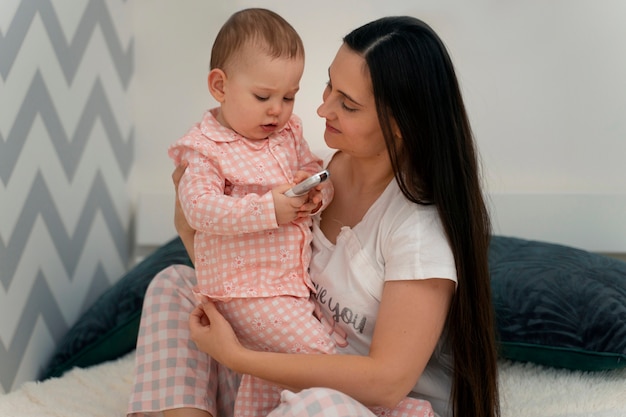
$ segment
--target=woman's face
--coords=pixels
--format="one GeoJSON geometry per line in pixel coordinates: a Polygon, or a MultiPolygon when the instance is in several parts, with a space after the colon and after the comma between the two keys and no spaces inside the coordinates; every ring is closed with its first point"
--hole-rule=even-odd
{"type": "Polygon", "coordinates": [[[364,58],[343,44],[329,68],[329,80],[323,94],[323,102],[317,111],[318,115],[326,119],[326,128],[324,134],[325,141],[328,146],[358,157],[378,157],[387,153],[384,139],[377,114],[371,81],[364,58]]]}

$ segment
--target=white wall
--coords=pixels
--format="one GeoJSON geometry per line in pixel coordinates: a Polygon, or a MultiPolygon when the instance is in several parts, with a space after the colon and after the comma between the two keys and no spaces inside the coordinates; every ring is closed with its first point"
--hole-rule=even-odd
{"type": "Polygon", "coordinates": [[[304,120],[305,134],[314,148],[323,146],[323,122],[315,114],[327,76],[326,72],[344,34],[362,23],[389,14],[409,14],[423,19],[433,26],[447,44],[456,65],[484,165],[486,190],[492,193],[571,194],[622,194],[626,191],[626,2],[622,0],[525,0],[520,2],[497,0],[385,0],[252,1],[160,0],[135,0],[136,68],[135,79],[137,148],[134,180],[137,191],[170,191],[170,176],[172,165],[166,154],[167,145],[185,131],[212,102],[205,86],[210,48],[219,26],[233,12],[241,8],[259,5],[273,9],[290,21],[303,38],[307,54],[306,68],[295,110],[304,120]]]}
{"type": "Polygon", "coordinates": [[[326,78],[326,71],[344,34],[361,23],[388,14],[410,14],[428,21],[446,42],[456,63],[484,162],[489,190],[500,192],[624,192],[626,185],[626,34],[626,2],[619,0],[536,0],[514,1],[370,0],[267,1],[135,0],[136,68],[135,86],[138,99],[136,116],[137,150],[135,176],[137,189],[158,189],[169,186],[170,163],[165,152],[167,145],[200,117],[202,110],[212,104],[205,81],[211,44],[220,25],[233,12],[241,8],[261,5],[279,12],[299,31],[305,43],[307,62],[296,111],[304,118],[305,134],[314,145],[323,146],[323,124],[315,113],[326,78]]]}

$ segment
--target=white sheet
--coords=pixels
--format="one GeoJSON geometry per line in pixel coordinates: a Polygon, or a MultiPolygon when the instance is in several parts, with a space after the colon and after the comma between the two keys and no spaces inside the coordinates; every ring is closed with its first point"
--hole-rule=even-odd
{"type": "MultiPolygon", "coordinates": [[[[592,373],[552,369],[530,364],[523,364],[504,361],[500,363],[500,380],[502,403],[502,417],[626,417],[626,369],[608,372],[592,373]]],[[[120,417],[125,415],[126,405],[132,382],[132,372],[134,364],[134,353],[123,358],[87,369],[74,369],[63,376],[40,383],[30,382],[10,393],[0,396],[0,417],[120,417]]]]}

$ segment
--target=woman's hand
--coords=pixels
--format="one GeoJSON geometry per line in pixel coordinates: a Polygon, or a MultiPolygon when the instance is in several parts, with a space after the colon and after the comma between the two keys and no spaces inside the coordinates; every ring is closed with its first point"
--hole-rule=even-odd
{"type": "Polygon", "coordinates": [[[214,359],[226,366],[232,369],[235,367],[233,360],[237,354],[246,350],[240,343],[231,326],[227,321],[217,310],[212,301],[207,301],[194,309],[190,316],[189,322],[190,334],[191,338],[200,350],[206,353],[214,359]]]}
{"type": "MultiPolygon", "coordinates": [[[[307,193],[307,197],[298,209],[297,212],[297,218],[304,218],[309,217],[318,210],[322,205],[323,196],[321,191],[323,187],[329,183],[324,183],[319,185],[318,185],[312,189],[307,193]]],[[[294,175],[294,183],[297,184],[305,180],[311,175],[309,172],[298,170],[294,175]]]]}
{"type": "Polygon", "coordinates": [[[323,202],[323,198],[322,189],[328,186],[328,182],[318,185],[309,191],[308,198],[306,202],[300,209],[298,213],[298,217],[307,217],[311,215],[316,213],[322,206],[323,202]]]}

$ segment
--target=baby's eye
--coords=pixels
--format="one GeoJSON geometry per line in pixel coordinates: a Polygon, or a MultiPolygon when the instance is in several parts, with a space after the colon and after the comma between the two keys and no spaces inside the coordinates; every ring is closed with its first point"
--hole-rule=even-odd
{"type": "Polygon", "coordinates": [[[270,98],[269,97],[265,97],[261,96],[255,94],[254,97],[258,100],[264,102],[262,101],[266,101],[270,98]]]}
{"type": "Polygon", "coordinates": [[[294,101],[295,99],[295,97],[284,97],[283,100],[289,102],[294,101]]]}

